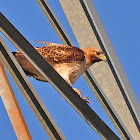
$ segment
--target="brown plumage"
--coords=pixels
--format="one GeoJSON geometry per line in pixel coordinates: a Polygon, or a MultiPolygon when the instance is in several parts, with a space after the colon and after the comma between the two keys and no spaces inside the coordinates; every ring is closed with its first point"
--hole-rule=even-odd
{"type": "MultiPolygon", "coordinates": [[[[35,48],[46,60],[63,78],[71,87],[75,81],[79,78],[81,74],[87,70],[90,66],[96,62],[102,61],[102,60],[106,61],[106,58],[103,52],[95,48],[91,47],[89,47],[82,49],[77,48],[77,47],[65,45],[55,44],[57,43],[50,43],[48,42],[36,41],[41,43],[45,43],[48,44],[44,46],[39,48],[37,47],[35,48]]],[[[29,76],[41,81],[46,82],[48,81],[32,66],[32,65],[23,55],[23,54],[18,51],[17,52],[13,52],[13,53],[15,56],[15,57],[25,72],[27,76],[29,76]]],[[[79,91],[75,89],[77,93],[79,91]]],[[[80,94],[81,94],[80,90],[79,93],[80,94]]]]}

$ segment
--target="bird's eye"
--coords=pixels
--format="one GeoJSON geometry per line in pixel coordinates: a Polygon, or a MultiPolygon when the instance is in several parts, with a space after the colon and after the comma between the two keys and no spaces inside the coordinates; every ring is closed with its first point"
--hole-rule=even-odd
{"type": "Polygon", "coordinates": [[[98,55],[102,54],[100,52],[96,52],[97,56],[98,55]]]}

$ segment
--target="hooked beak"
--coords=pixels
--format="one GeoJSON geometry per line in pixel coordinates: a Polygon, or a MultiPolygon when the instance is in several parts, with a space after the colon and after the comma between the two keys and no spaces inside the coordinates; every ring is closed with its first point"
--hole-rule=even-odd
{"type": "Polygon", "coordinates": [[[99,57],[101,61],[105,61],[106,63],[107,59],[106,56],[104,54],[100,56],[99,57]]]}

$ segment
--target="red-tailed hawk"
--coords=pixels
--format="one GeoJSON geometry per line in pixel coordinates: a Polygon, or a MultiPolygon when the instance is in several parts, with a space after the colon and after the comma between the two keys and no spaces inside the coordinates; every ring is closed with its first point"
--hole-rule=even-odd
{"type": "MultiPolygon", "coordinates": [[[[78,48],[73,46],[64,45],[53,43],[46,42],[40,41],[36,41],[42,43],[46,43],[46,45],[42,47],[37,47],[35,48],[45,59],[63,78],[71,87],[74,83],[80,76],[82,74],[93,64],[100,61],[106,61],[106,58],[103,52],[93,47],[89,47],[81,49],[78,48]]],[[[47,82],[47,81],[29,61],[25,58],[23,54],[17,50],[17,52],[13,52],[13,53],[15,56],[15,57],[23,69],[27,76],[33,77],[34,78],[40,81],[47,82]]],[[[82,93],[78,90],[74,88],[75,91],[80,95],[82,95],[82,93]]],[[[86,97],[83,98],[86,102],[87,97],[86,97]]],[[[87,101],[88,102],[90,103],[90,101],[87,101]]]]}

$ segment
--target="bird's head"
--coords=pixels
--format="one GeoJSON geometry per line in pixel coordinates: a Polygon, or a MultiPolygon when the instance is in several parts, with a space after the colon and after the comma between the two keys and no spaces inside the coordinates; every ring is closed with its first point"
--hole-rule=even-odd
{"type": "Polygon", "coordinates": [[[100,50],[96,48],[92,47],[89,47],[81,49],[83,50],[87,58],[92,64],[96,62],[102,61],[106,61],[107,60],[105,54],[100,50]]]}

